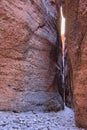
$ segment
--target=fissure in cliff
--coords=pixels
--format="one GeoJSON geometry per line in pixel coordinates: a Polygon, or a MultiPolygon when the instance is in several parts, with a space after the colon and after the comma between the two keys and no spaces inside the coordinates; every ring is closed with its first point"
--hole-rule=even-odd
{"type": "Polygon", "coordinates": [[[67,47],[65,32],[65,21],[66,23],[65,18],[63,15],[63,10],[61,5],[60,9],[61,17],[61,32],[62,46],[62,56],[63,66],[62,81],[64,92],[63,93],[64,95],[63,96],[65,104],[69,107],[73,107],[73,94],[71,86],[72,88],[71,84],[72,86],[71,81],[71,76],[70,63],[67,53],[67,49],[66,45],[67,47]]]}

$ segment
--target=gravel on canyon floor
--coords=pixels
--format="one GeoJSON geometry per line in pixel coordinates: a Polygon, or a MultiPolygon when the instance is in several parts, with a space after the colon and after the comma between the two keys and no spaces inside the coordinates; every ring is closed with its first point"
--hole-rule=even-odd
{"type": "Polygon", "coordinates": [[[85,129],[78,128],[76,127],[74,118],[74,114],[73,110],[67,107],[64,108],[66,109],[58,112],[51,112],[47,113],[39,112],[31,112],[33,111],[27,112],[18,113],[10,112],[2,112],[1,110],[0,115],[0,130],[83,130],[85,129]]]}

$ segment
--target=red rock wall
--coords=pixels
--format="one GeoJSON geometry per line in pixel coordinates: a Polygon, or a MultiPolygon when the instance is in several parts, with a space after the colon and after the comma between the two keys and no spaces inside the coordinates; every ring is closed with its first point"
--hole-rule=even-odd
{"type": "Polygon", "coordinates": [[[77,126],[79,126],[87,128],[87,0],[66,0],[63,8],[64,10],[64,14],[66,18],[66,38],[68,54],[69,55],[72,67],[73,76],[72,77],[74,93],[74,99],[75,117],[77,126]]]}
{"type": "Polygon", "coordinates": [[[53,5],[55,5],[55,2],[54,4],[50,3],[50,0],[46,1],[36,0],[1,0],[0,3],[0,110],[9,110],[16,111],[41,110],[49,111],[52,110],[56,111],[63,108],[63,102],[61,98],[61,97],[57,91],[58,89],[58,84],[54,85],[53,82],[55,78],[56,70],[55,61],[56,63],[55,54],[57,48],[56,44],[58,39],[57,34],[57,21],[56,10],[53,5]]]}

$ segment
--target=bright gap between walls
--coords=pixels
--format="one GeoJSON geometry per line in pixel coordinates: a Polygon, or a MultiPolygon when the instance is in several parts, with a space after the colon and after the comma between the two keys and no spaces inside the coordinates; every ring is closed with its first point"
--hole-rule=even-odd
{"type": "MultiPolygon", "coordinates": [[[[63,11],[61,6],[60,10],[61,14],[61,33],[62,47],[62,54],[63,68],[63,75],[62,76],[63,80],[61,81],[63,81],[64,95],[64,102],[65,102],[65,87],[64,86],[65,82],[64,69],[64,59],[65,45],[65,19],[63,15],[63,11]]],[[[64,104],[65,104],[65,103],[64,103],[64,104]]]]}
{"type": "Polygon", "coordinates": [[[65,17],[64,19],[62,7],[60,8],[61,14],[61,31],[62,41],[64,44],[65,36],[65,17]]]}

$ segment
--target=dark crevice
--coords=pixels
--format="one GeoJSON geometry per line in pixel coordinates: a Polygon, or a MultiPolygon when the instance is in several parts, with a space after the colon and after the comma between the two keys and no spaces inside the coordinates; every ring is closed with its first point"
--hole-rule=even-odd
{"type": "MultiPolygon", "coordinates": [[[[65,34],[63,34],[63,37],[61,36],[61,40],[60,37],[59,39],[60,35],[58,35],[58,40],[59,38],[57,45],[59,47],[58,49],[58,53],[57,55],[59,59],[57,60],[60,60],[60,56],[58,55],[60,55],[59,51],[61,51],[61,56],[62,54],[61,58],[62,56],[62,61],[60,61],[56,64],[59,66],[62,65],[61,69],[59,70],[57,70],[58,75],[57,76],[57,80],[59,80],[59,82],[62,82],[62,86],[59,87],[58,88],[60,95],[61,95],[64,102],[66,106],[71,107],[73,107],[73,95],[72,80],[72,69],[69,56],[67,52],[67,44],[65,42],[67,41],[63,39],[62,38],[65,38],[65,34]],[[62,70],[61,71],[61,72],[58,71],[62,70]],[[62,45],[59,45],[60,44],[62,45]]],[[[59,84],[57,85],[59,86],[59,84]]],[[[63,15],[63,12],[62,13],[63,15]]],[[[62,20],[62,17],[61,18],[62,20]]]]}

